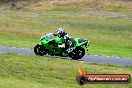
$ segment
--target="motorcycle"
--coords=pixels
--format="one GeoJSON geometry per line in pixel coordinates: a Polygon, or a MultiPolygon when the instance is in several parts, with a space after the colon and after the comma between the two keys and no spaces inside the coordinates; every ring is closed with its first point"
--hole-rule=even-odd
{"type": "Polygon", "coordinates": [[[51,33],[48,34],[45,34],[45,35],[41,37],[39,44],[38,44],[34,47],[34,51],[36,55],[43,56],[49,54],[47,55],[56,56],[69,57],[75,60],[81,59],[85,54],[86,48],[87,50],[88,51],[87,47],[89,46],[89,41],[85,39],[79,38],[72,39],[74,40],[74,45],[70,46],[72,47],[65,48],[65,44],[62,43],[63,39],[57,36],[55,36],[51,33]]]}

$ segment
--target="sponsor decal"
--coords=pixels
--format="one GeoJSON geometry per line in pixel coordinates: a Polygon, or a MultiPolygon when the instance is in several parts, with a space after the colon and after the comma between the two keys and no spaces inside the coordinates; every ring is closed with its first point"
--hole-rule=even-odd
{"type": "Polygon", "coordinates": [[[80,66],[78,70],[79,70],[79,72],[76,77],[76,79],[77,83],[81,85],[86,84],[127,84],[131,82],[131,76],[128,74],[86,74],[84,69],[80,66]]]}

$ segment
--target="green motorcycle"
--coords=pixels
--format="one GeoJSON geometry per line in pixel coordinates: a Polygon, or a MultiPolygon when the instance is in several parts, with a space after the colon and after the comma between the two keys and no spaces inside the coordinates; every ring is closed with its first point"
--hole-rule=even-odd
{"type": "MultiPolygon", "coordinates": [[[[85,54],[85,53],[86,48],[88,52],[87,46],[89,46],[89,41],[85,39],[77,38],[73,39],[74,41],[74,45],[73,43],[70,47],[66,48],[65,46],[66,44],[62,42],[65,40],[57,36],[53,36],[52,34],[47,34],[45,35],[42,37],[41,36],[40,43],[35,46],[34,49],[35,54],[38,55],[43,56],[49,54],[47,55],[56,56],[68,57],[68,56],[73,59],[76,60],[81,59],[85,54]]],[[[72,42],[68,42],[70,46],[71,43],[72,42]]]]}

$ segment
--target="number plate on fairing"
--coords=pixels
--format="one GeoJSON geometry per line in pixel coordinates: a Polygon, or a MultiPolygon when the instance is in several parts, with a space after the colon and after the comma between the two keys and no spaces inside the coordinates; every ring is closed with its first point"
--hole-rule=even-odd
{"type": "Polygon", "coordinates": [[[71,47],[73,48],[69,48],[65,51],[68,53],[72,52],[75,48],[76,47],[71,47]]]}

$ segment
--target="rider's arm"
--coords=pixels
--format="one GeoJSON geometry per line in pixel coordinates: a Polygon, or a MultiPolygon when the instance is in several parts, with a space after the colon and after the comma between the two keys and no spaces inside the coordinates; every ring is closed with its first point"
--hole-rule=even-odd
{"type": "Polygon", "coordinates": [[[53,34],[54,36],[58,36],[58,34],[53,34]]]}

